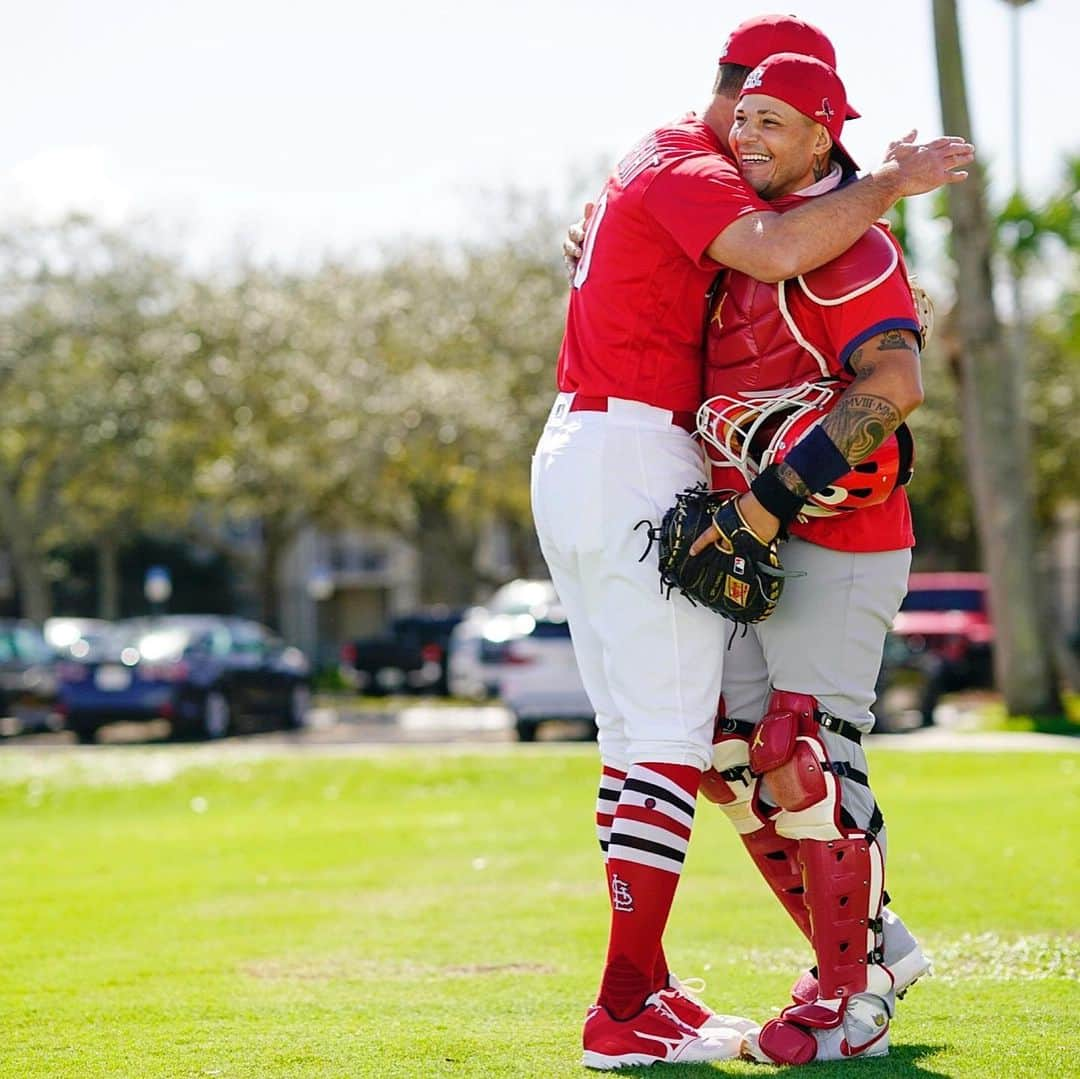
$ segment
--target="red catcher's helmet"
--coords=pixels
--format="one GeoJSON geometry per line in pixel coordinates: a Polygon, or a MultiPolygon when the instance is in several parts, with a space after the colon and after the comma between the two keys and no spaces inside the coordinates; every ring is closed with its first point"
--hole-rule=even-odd
{"type": "MultiPolygon", "coordinates": [[[[714,465],[736,467],[748,484],[767,466],[781,463],[796,444],[834,408],[845,386],[836,382],[807,383],[793,388],[735,397],[720,394],[705,401],[697,413],[697,429],[706,445],[706,454],[714,465]],[[710,450],[719,452],[718,460],[710,450]]],[[[830,516],[883,503],[897,486],[906,484],[911,477],[914,454],[913,442],[906,426],[902,424],[867,458],[823,490],[812,495],[800,511],[799,519],[830,516]]]]}

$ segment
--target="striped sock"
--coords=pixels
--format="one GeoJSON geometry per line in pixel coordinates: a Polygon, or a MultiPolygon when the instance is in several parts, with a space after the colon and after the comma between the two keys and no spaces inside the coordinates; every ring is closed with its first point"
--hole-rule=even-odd
{"type": "MultiPolygon", "coordinates": [[[[608,848],[612,823],[627,773],[609,765],[604,765],[598,790],[596,809],[596,829],[598,842],[607,868],[608,848]]],[[[658,948],[652,982],[652,991],[668,987],[669,969],[662,945],[658,948]]],[[[608,876],[609,897],[611,893],[611,877],[609,871],[608,876]]]]}
{"type": "Polygon", "coordinates": [[[661,940],[676,890],[692,828],[700,770],[691,766],[659,763],[644,763],[631,766],[623,786],[609,833],[607,869],[612,910],[607,960],[598,999],[616,1019],[636,1015],[655,988],[659,965],[663,963],[663,981],[666,985],[667,971],[662,956],[661,940]]]}

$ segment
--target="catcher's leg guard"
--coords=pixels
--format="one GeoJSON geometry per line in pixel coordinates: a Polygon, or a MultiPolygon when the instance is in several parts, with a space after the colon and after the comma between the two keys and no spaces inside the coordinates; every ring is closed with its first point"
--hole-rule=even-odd
{"type": "Polygon", "coordinates": [[[798,844],[796,840],[779,835],[769,814],[757,799],[759,780],[751,771],[749,761],[749,740],[755,726],[751,723],[726,717],[723,699],[721,698],[715,729],[713,766],[702,777],[700,793],[718,805],[734,826],[756,866],[782,905],[805,936],[810,939],[809,916],[803,900],[802,872],[797,858],[798,844]]]}
{"type": "Polygon", "coordinates": [[[776,692],[770,699],[769,708],[751,744],[750,761],[755,772],[765,776],[782,811],[776,817],[777,832],[798,841],[798,852],[818,972],[819,1000],[790,1007],[763,1028],[757,1045],[774,1062],[797,1064],[815,1060],[884,1053],[894,1001],[891,975],[881,964],[879,943],[884,882],[883,856],[872,835],[845,825],[841,816],[839,783],[818,729],[819,712],[813,696],[776,692]]]}
{"type": "Polygon", "coordinates": [[[794,839],[838,839],[844,836],[840,818],[840,786],[818,732],[816,699],[810,695],[776,691],[771,695],[766,713],[755,731],[749,753],[750,766],[757,776],[767,776],[770,790],[780,808],[774,822],[778,834],[794,839]]]}
{"type": "Polygon", "coordinates": [[[762,828],[741,838],[753,861],[777,898],[804,936],[812,942],[810,915],[804,900],[805,887],[798,857],[799,846],[798,841],[779,835],[771,819],[766,819],[762,828]]]}
{"type": "Polygon", "coordinates": [[[763,1027],[756,1044],[762,1055],[778,1064],[801,1064],[816,1060],[835,1060],[858,1056],[875,1056],[887,1053],[889,1024],[895,1007],[892,974],[882,965],[878,944],[883,878],[880,850],[872,840],[861,834],[835,841],[803,840],[799,844],[819,980],[819,1000],[789,1007],[763,1027]]]}

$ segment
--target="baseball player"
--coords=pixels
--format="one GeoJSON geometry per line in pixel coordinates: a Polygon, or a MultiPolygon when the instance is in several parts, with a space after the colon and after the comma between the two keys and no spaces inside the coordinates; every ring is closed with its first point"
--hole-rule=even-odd
{"type": "Polygon", "coordinates": [[[774,283],[808,271],[847,250],[896,199],[960,180],[974,150],[960,139],[941,139],[923,147],[897,146],[893,159],[864,179],[780,214],[744,183],[727,154],[727,136],[738,91],[751,66],[786,47],[834,61],[833,49],[821,31],[789,16],[766,16],[740,25],[725,45],[712,99],[701,118],[691,114],[646,136],[618,163],[597,201],[574,278],[558,370],[558,393],[533,459],[532,504],[540,544],[567,615],[583,680],[597,714],[602,771],[596,824],[606,863],[611,910],[608,950],[596,1004],[587,1014],[583,1035],[586,1065],[597,1067],[726,1059],[737,1051],[741,1026],[713,1016],[670,978],[661,943],[688,844],[701,775],[712,763],[712,732],[722,675],[723,621],[677,597],[670,603],[658,594],[654,568],[640,562],[639,521],[658,518],[679,490],[706,477],[701,447],[691,435],[702,388],[701,336],[706,314],[705,292],[723,265],[774,283]]]}
{"type": "MultiPolygon", "coordinates": [[[[870,791],[861,736],[873,727],[871,708],[885,637],[906,590],[913,534],[904,484],[911,471],[911,445],[903,420],[922,400],[919,359],[920,325],[899,246],[884,226],[874,225],[843,256],[789,281],[769,284],[732,269],[724,274],[706,334],[705,403],[699,413],[699,426],[713,463],[712,486],[746,491],[737,503],[744,519],[764,541],[785,529],[784,566],[804,575],[789,579],[776,613],[733,640],[722,672],[725,716],[718,721],[714,764],[701,789],[728,814],[760,869],[813,946],[817,968],[796,987],[796,1003],[764,1026],[755,1041],[760,1058],[788,1064],[886,1054],[896,994],[929,968],[919,946],[884,906],[885,831],[882,815],[870,791]]],[[[846,90],[833,69],[815,58],[789,53],[771,56],[748,75],[735,114],[730,140],[744,178],[777,209],[786,212],[844,183],[855,167],[840,141],[846,109],[846,90]]],[[[696,552],[717,537],[711,528],[692,547],[696,552]]]]}

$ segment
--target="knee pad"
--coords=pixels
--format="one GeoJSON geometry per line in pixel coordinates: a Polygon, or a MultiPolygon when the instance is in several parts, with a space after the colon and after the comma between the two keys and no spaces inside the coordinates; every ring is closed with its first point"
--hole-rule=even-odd
{"type": "Polygon", "coordinates": [[[755,775],[767,777],[770,791],[781,810],[774,821],[778,834],[794,839],[839,840],[845,833],[840,824],[840,788],[819,733],[816,699],[810,695],[775,690],[769,700],[766,714],[756,728],[749,750],[749,763],[755,775]]]}
{"type": "Polygon", "coordinates": [[[723,698],[721,698],[714,729],[712,766],[703,773],[699,793],[719,806],[728,817],[739,834],[744,836],[757,831],[764,825],[755,807],[758,779],[752,772],[749,761],[749,736],[754,724],[726,717],[723,698]]]}

